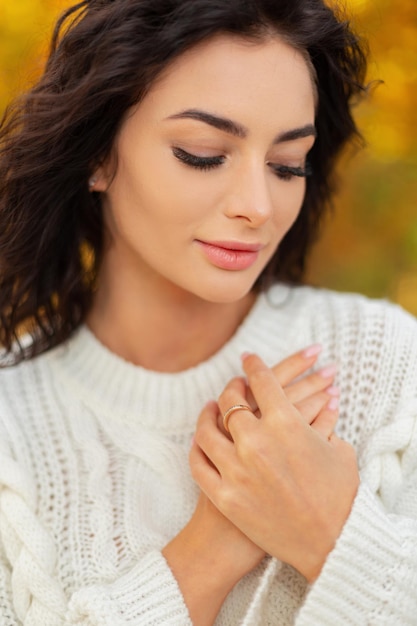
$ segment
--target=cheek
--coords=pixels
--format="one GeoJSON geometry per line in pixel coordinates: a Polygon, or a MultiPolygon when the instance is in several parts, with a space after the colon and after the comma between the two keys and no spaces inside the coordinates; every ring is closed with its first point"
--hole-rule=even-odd
{"type": "Polygon", "coordinates": [[[296,220],[299,214],[305,198],[306,190],[306,182],[303,178],[298,186],[296,195],[295,193],[293,208],[292,214],[293,212],[292,224],[296,220]]]}
{"type": "Polygon", "coordinates": [[[275,223],[280,230],[288,231],[296,220],[298,216],[305,197],[306,185],[304,178],[303,180],[286,183],[282,183],[279,190],[277,190],[274,200],[275,212],[275,223]]]}
{"type": "Polygon", "coordinates": [[[147,167],[137,175],[134,182],[136,197],[140,199],[140,204],[146,218],[150,220],[154,217],[164,221],[164,224],[181,225],[186,227],[206,216],[211,209],[217,205],[223,193],[218,181],[208,173],[203,174],[192,170],[178,163],[169,152],[164,152],[162,158],[159,152],[155,163],[149,159],[147,167]],[[160,174],[155,178],[155,169],[160,174]]]}

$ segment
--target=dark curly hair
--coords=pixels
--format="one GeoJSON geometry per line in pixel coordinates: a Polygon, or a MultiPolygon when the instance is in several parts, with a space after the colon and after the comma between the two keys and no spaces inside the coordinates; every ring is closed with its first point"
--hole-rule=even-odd
{"type": "Polygon", "coordinates": [[[8,109],[0,127],[0,342],[8,352],[18,345],[13,362],[36,355],[64,341],[83,321],[91,306],[95,283],[103,253],[103,222],[100,193],[89,193],[88,180],[93,171],[110,156],[116,135],[128,109],[141,100],[160,73],[177,57],[196,44],[219,33],[229,33],[255,40],[274,32],[308,56],[314,68],[318,95],[316,123],[318,138],[308,158],[314,173],[308,180],[305,199],[298,218],[281,243],[275,255],[258,279],[255,288],[262,288],[266,279],[297,283],[302,281],[306,259],[332,195],[335,160],[347,142],[360,136],[351,112],[352,102],[365,91],[366,56],[364,47],[349,25],[321,0],[145,0],[84,0],[66,11],[56,25],[50,53],[43,76],[34,88],[8,109]],[[18,343],[23,328],[34,340],[25,348],[18,343]]]}

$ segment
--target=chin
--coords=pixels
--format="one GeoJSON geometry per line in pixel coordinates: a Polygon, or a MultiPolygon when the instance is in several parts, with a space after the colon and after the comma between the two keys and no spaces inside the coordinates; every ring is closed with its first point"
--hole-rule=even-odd
{"type": "Polygon", "coordinates": [[[214,283],[205,285],[200,283],[198,290],[194,294],[198,296],[202,299],[212,303],[223,304],[228,304],[240,301],[247,296],[252,290],[257,277],[257,276],[251,280],[223,281],[219,280],[214,283]]]}

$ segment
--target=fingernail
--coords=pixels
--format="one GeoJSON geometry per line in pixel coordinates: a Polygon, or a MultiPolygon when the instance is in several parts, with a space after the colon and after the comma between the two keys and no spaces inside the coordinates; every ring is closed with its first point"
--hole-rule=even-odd
{"type": "Polygon", "coordinates": [[[333,397],[329,402],[327,406],[328,406],[328,409],[333,411],[338,409],[339,407],[339,398],[335,397],[333,397]]]}
{"type": "Polygon", "coordinates": [[[251,355],[251,353],[247,352],[243,352],[241,355],[241,360],[243,361],[251,355]]]}
{"type": "Polygon", "coordinates": [[[305,349],[302,353],[303,357],[306,358],[310,358],[314,356],[317,356],[322,350],[322,345],[318,344],[314,344],[305,349]]]}
{"type": "Polygon", "coordinates": [[[325,390],[331,396],[335,397],[339,397],[340,395],[340,389],[339,387],[331,386],[325,390]]]}
{"type": "Polygon", "coordinates": [[[330,378],[334,376],[337,372],[338,369],[336,365],[332,364],[332,365],[326,367],[322,369],[318,372],[322,377],[326,378],[330,378]]]}

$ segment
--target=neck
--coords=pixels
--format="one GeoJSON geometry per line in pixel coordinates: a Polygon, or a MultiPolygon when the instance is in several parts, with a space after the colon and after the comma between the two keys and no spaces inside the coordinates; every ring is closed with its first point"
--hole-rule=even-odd
{"type": "Polygon", "coordinates": [[[104,265],[101,271],[99,285],[87,323],[95,335],[104,345],[123,359],[150,370],[162,372],[179,372],[194,366],[216,353],[233,335],[253,304],[256,295],[250,293],[239,301],[228,303],[214,303],[205,301],[161,278],[158,282],[149,280],[141,273],[140,280],[130,271],[107,271],[104,265]]]}

